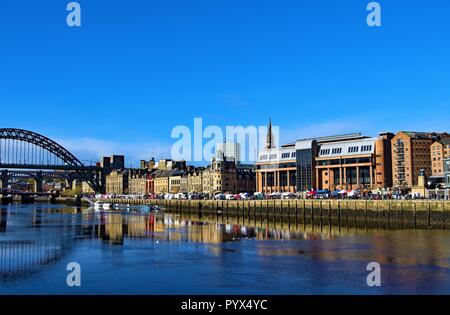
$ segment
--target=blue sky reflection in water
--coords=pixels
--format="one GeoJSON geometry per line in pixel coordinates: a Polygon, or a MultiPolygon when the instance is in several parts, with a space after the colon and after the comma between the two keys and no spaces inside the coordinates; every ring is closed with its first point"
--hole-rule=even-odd
{"type": "Polygon", "coordinates": [[[1,207],[0,242],[0,294],[232,294],[431,294],[450,293],[450,231],[407,230],[397,231],[353,229],[318,227],[288,225],[266,226],[265,222],[246,225],[213,223],[212,218],[179,217],[175,215],[97,214],[90,210],[57,205],[12,205],[1,207]],[[366,286],[366,265],[373,260],[382,265],[382,285],[379,289],[366,286]],[[82,287],[67,287],[66,282],[66,265],[73,261],[80,263],[82,287]]]}

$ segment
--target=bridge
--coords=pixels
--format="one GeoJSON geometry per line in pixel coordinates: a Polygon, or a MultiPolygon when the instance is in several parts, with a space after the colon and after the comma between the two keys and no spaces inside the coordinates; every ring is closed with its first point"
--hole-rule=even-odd
{"type": "Polygon", "coordinates": [[[74,181],[82,181],[83,179],[80,174],[76,172],[64,171],[47,171],[35,170],[31,171],[25,170],[10,170],[6,169],[0,171],[0,180],[5,183],[10,183],[17,180],[25,180],[32,179],[34,183],[34,192],[43,192],[43,179],[56,179],[65,181],[65,187],[72,188],[74,181]]]}
{"type": "Polygon", "coordinates": [[[35,183],[35,192],[40,193],[43,189],[42,184],[44,179],[65,179],[70,188],[74,180],[80,180],[86,182],[96,193],[104,193],[105,189],[105,176],[108,169],[97,166],[86,166],[69,151],[54,141],[44,136],[34,132],[21,129],[11,128],[0,128],[0,174],[1,188],[6,189],[13,179],[33,179],[35,183]]]}

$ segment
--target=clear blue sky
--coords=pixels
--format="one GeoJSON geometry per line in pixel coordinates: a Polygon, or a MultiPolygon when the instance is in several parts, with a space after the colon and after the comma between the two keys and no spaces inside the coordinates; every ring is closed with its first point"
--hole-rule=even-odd
{"type": "Polygon", "coordinates": [[[202,117],[205,125],[265,125],[269,117],[281,128],[281,141],[289,141],[304,137],[355,131],[376,135],[379,131],[418,130],[450,130],[450,0],[412,0],[379,1],[382,6],[382,28],[369,28],[366,23],[368,0],[112,0],[82,0],[82,28],[69,28],[66,24],[66,1],[30,1],[2,0],[0,7],[0,126],[29,129],[59,140],[83,159],[96,158],[101,154],[123,153],[128,155],[128,163],[152,155],[159,157],[167,153],[174,140],[170,137],[172,128],[178,125],[192,126],[194,117],[202,117]]]}

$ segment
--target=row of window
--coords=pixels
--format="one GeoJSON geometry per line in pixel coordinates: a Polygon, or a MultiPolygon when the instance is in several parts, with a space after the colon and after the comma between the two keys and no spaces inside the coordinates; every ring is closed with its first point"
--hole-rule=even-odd
{"type": "MultiPolygon", "coordinates": [[[[444,148],[450,149],[450,145],[443,145],[443,149],[444,148]]],[[[434,146],[432,147],[434,151],[435,150],[437,149],[437,146],[434,146]]]]}
{"type": "MultiPolygon", "coordinates": [[[[270,154],[269,156],[266,154],[262,155],[260,157],[261,162],[262,161],[267,160],[269,158],[271,160],[277,159],[278,154],[270,154]]],[[[285,153],[282,153],[281,158],[284,159],[291,158],[295,158],[296,156],[296,152],[289,152],[285,153]]]]}
{"type": "MultiPolygon", "coordinates": [[[[328,149],[323,149],[320,151],[320,155],[324,156],[325,155],[329,155],[330,153],[334,155],[343,153],[342,152],[342,148],[333,148],[332,150],[328,149]]],[[[358,146],[353,146],[348,148],[348,152],[346,153],[355,153],[359,152],[360,147],[358,146]]],[[[372,145],[365,145],[361,146],[361,152],[370,152],[372,149],[372,145]]]]}
{"type": "Polygon", "coordinates": [[[342,152],[342,148],[333,148],[332,153],[333,154],[341,154],[342,152]]]}
{"type": "Polygon", "coordinates": [[[290,152],[292,153],[287,152],[289,153],[282,153],[282,159],[291,158],[295,158],[296,156],[296,152],[290,152]]]}

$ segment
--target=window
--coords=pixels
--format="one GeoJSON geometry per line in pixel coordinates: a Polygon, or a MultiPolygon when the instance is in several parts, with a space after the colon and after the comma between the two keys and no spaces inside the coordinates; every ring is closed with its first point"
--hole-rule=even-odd
{"type": "Polygon", "coordinates": [[[372,150],[372,145],[363,145],[365,146],[361,146],[361,152],[367,152],[372,150]]]}
{"type": "Polygon", "coordinates": [[[291,154],[292,153],[282,153],[282,159],[289,158],[291,154]]]}
{"type": "Polygon", "coordinates": [[[348,149],[348,153],[354,153],[359,151],[359,147],[357,146],[353,147],[349,147],[348,149]]]}
{"type": "Polygon", "coordinates": [[[277,154],[270,154],[269,159],[276,159],[277,158],[277,154]]]}
{"type": "Polygon", "coordinates": [[[330,149],[323,149],[320,151],[320,155],[329,155],[330,153],[330,149]]]}
{"type": "Polygon", "coordinates": [[[267,155],[261,155],[260,158],[260,160],[267,160],[267,155]]]}
{"type": "Polygon", "coordinates": [[[292,158],[295,158],[296,156],[296,152],[292,152],[291,155],[292,158]]]}
{"type": "Polygon", "coordinates": [[[332,150],[332,154],[341,154],[342,152],[342,148],[333,148],[332,150]]]}

